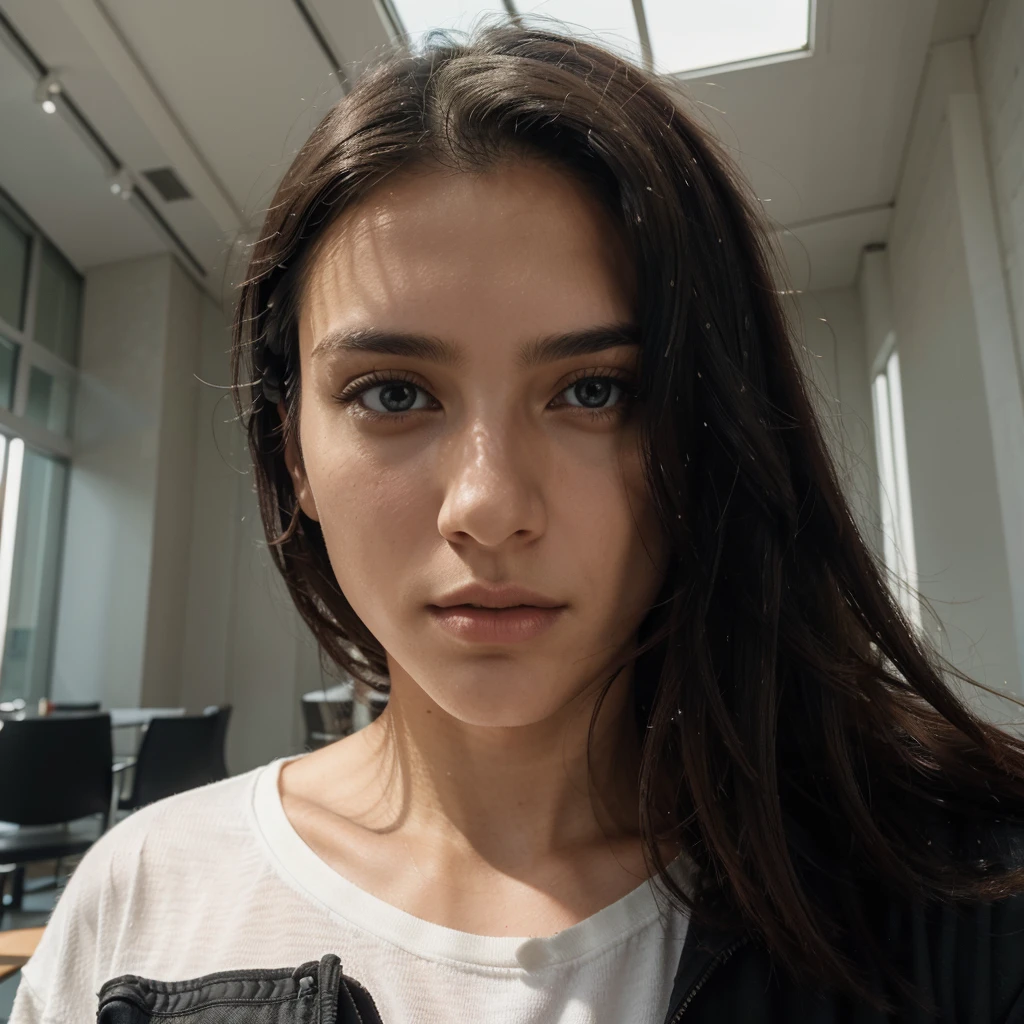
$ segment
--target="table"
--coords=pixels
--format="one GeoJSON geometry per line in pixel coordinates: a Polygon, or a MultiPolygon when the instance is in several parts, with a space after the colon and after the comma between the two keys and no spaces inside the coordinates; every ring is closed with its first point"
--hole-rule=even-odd
{"type": "Polygon", "coordinates": [[[0,982],[14,974],[24,965],[34,952],[44,932],[44,926],[20,929],[0,930],[0,982]]]}
{"type": "Polygon", "coordinates": [[[48,715],[41,715],[34,709],[0,713],[0,719],[9,718],[21,720],[25,719],[48,718],[84,717],[100,713],[109,713],[112,729],[147,726],[153,719],[180,717],[186,715],[186,707],[170,708],[114,708],[98,712],[76,711],[53,711],[48,715]]]}
{"type": "Polygon", "coordinates": [[[155,718],[166,718],[181,717],[185,715],[186,710],[183,706],[178,708],[115,708],[109,709],[112,728],[137,727],[147,725],[155,718]]]}

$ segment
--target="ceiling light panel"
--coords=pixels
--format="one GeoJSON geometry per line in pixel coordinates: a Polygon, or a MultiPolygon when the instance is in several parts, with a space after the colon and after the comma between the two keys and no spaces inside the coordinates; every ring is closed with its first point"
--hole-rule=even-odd
{"type": "Polygon", "coordinates": [[[663,73],[675,73],[719,66],[806,49],[809,44],[810,0],[664,0],[643,0],[655,69],[663,73]]]}
{"type": "Polygon", "coordinates": [[[641,62],[641,47],[633,7],[631,0],[516,0],[515,7],[528,23],[543,27],[547,19],[557,19],[560,25],[551,24],[552,29],[565,31],[585,39],[590,38],[629,57],[637,62],[641,62]]]}

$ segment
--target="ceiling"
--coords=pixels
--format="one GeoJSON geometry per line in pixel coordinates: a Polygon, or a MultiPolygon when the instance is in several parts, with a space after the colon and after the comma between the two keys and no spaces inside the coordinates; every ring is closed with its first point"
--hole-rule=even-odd
{"type": "MultiPolygon", "coordinates": [[[[326,50],[334,53],[351,81],[390,39],[373,0],[179,0],[143,3],[133,0],[0,0],[0,10],[46,67],[57,70],[66,91],[120,161],[138,177],[149,168],[171,166],[194,198],[167,203],[143,180],[140,188],[204,271],[204,284],[218,298],[232,282],[232,253],[256,231],[273,190],[297,149],[343,90],[326,50]]],[[[693,107],[734,155],[777,230],[791,287],[801,290],[852,285],[863,245],[885,240],[915,99],[930,44],[975,33],[984,11],[982,0],[818,0],[814,46],[809,56],[683,80],[693,107]]],[[[0,185],[80,268],[174,248],[136,207],[110,194],[106,171],[72,125],[59,115],[45,115],[33,98],[37,77],[0,41],[0,185]]]]}

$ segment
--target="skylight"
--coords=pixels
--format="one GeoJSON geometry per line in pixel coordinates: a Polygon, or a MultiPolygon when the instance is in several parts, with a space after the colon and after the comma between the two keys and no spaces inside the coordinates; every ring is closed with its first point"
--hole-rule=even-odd
{"type": "Polygon", "coordinates": [[[665,73],[681,72],[713,67],[802,50],[808,46],[810,21],[809,0],[643,0],[655,70],[665,73]]]}
{"type": "Polygon", "coordinates": [[[529,23],[532,16],[547,19],[559,19],[573,34],[582,36],[597,35],[597,41],[608,47],[618,51],[638,62],[643,62],[643,53],[631,0],[517,0],[516,9],[529,23]]]}
{"type": "Polygon", "coordinates": [[[492,19],[521,14],[529,23],[535,17],[560,21],[564,31],[591,38],[669,75],[806,51],[810,44],[811,0],[585,0],[390,0],[395,16],[415,47],[421,44],[425,33],[433,28],[470,30],[482,16],[492,19]],[[635,7],[644,13],[639,25],[635,7]]]}
{"type": "Polygon", "coordinates": [[[425,33],[432,29],[452,29],[467,32],[481,15],[507,15],[507,10],[502,0],[397,0],[393,1],[402,27],[415,45],[421,43],[425,33]]]}

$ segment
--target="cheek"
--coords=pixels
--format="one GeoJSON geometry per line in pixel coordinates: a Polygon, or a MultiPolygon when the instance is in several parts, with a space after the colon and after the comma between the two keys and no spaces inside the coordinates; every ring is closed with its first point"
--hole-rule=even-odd
{"type": "Polygon", "coordinates": [[[383,464],[370,448],[351,438],[304,447],[306,471],[316,503],[325,543],[338,584],[354,609],[368,624],[375,616],[373,607],[389,601],[416,565],[428,559],[432,525],[436,534],[436,520],[425,514],[431,485],[415,461],[404,463],[400,468],[383,464]]]}
{"type": "Polygon", "coordinates": [[[627,611],[653,597],[662,581],[667,548],[644,479],[639,456],[634,447],[623,445],[617,468],[606,465],[596,473],[568,467],[563,479],[568,485],[563,490],[570,500],[563,510],[564,542],[573,549],[575,562],[585,587],[615,588],[612,603],[627,611]]]}

